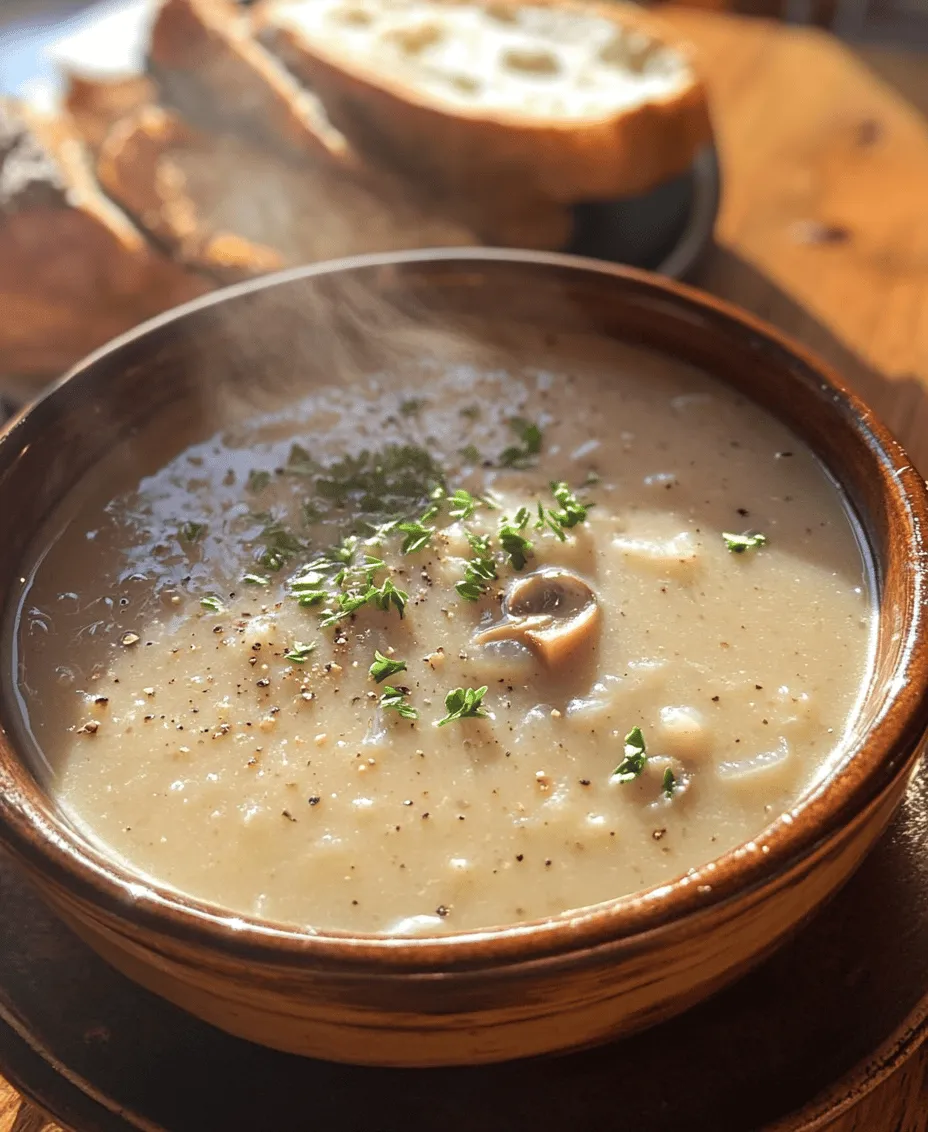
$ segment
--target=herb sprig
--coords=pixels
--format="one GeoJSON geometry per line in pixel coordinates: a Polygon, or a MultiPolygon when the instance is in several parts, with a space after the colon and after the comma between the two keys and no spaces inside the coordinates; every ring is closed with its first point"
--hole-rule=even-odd
{"type": "Polygon", "coordinates": [[[512,520],[505,518],[501,519],[498,537],[503,550],[509,560],[510,565],[517,571],[522,570],[533,553],[533,543],[526,537],[522,533],[528,525],[531,515],[527,508],[521,506],[515,514],[512,520]]]}
{"type": "Polygon", "coordinates": [[[489,536],[481,536],[469,534],[467,538],[475,555],[466,563],[464,579],[456,583],[455,588],[461,597],[469,601],[477,601],[487,590],[491,581],[497,578],[497,568],[491,552],[489,536]]]}
{"type": "Polygon", "coordinates": [[[757,549],[767,544],[767,538],[763,533],[757,532],[737,533],[723,532],[722,537],[728,550],[733,553],[742,554],[748,551],[757,549]]]}
{"type": "Polygon", "coordinates": [[[208,529],[205,523],[194,521],[188,521],[183,524],[179,532],[179,537],[183,542],[194,543],[198,541],[204,536],[208,529]]]}
{"type": "Polygon", "coordinates": [[[406,697],[409,693],[408,689],[402,688],[398,689],[394,687],[386,685],[379,701],[381,707],[388,710],[394,710],[404,719],[414,720],[419,718],[419,710],[406,702],[406,697]]]}
{"type": "Polygon", "coordinates": [[[624,758],[612,773],[612,778],[621,783],[633,781],[641,775],[645,768],[648,759],[645,742],[641,728],[636,726],[625,736],[624,745],[624,758]]]}
{"type": "Polygon", "coordinates": [[[523,470],[534,465],[534,457],[541,453],[543,438],[542,433],[538,425],[519,418],[515,418],[509,422],[511,428],[515,431],[522,443],[517,446],[509,446],[500,455],[499,460],[500,466],[523,470]]]}
{"type": "Polygon", "coordinates": [[[315,642],[308,643],[294,642],[290,649],[284,653],[285,658],[297,664],[304,664],[317,646],[315,642]]]}
{"type": "Polygon", "coordinates": [[[489,687],[483,686],[477,689],[470,689],[458,688],[451,691],[445,697],[446,716],[436,723],[440,727],[461,719],[486,717],[489,713],[480,705],[489,687]]]}
{"type": "Polygon", "coordinates": [[[406,662],[401,660],[394,660],[383,655],[379,650],[375,650],[374,656],[375,658],[369,669],[369,675],[378,683],[408,669],[406,662]]]}

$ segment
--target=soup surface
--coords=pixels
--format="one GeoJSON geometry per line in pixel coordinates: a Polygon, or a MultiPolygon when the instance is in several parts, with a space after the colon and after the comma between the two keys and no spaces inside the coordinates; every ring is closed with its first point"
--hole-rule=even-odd
{"type": "Polygon", "coordinates": [[[61,803],[81,831],[143,875],[235,912],[324,929],[433,934],[549,916],[666,882],[754,837],[798,800],[839,756],[868,672],[874,617],[869,571],[844,503],[823,469],[796,438],[737,393],[688,367],[642,350],[577,337],[520,342],[520,362],[441,363],[442,348],[390,369],[312,388],[217,428],[190,412],[152,421],[90,475],[49,524],[33,572],[26,578],[15,635],[20,701],[61,803]]]}

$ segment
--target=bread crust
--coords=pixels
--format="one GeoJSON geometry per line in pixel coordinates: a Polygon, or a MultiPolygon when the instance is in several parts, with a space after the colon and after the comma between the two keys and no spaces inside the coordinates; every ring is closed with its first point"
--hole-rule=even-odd
{"type": "Polygon", "coordinates": [[[422,246],[467,245],[477,241],[472,231],[416,197],[393,177],[377,177],[369,171],[360,179],[325,164],[298,168],[237,138],[211,136],[195,129],[167,108],[151,104],[117,124],[101,146],[96,173],[103,188],[179,261],[227,282],[258,275],[287,266],[366,251],[382,251],[422,246]]]}
{"type": "Polygon", "coordinates": [[[27,379],[48,379],[61,373],[89,352],[150,317],[209,291],[214,284],[189,272],[153,248],[126,216],[101,194],[93,178],[86,149],[67,117],[46,121],[10,100],[0,101],[0,311],[0,355],[5,373],[27,379]]]}
{"type": "MultiPolygon", "coordinates": [[[[531,0],[531,7],[547,6],[602,16],[625,28],[637,30],[675,50],[687,60],[691,79],[685,86],[637,106],[597,118],[579,120],[529,119],[515,113],[451,106],[394,77],[371,73],[330,44],[319,46],[280,22],[279,14],[286,5],[276,0],[260,0],[254,15],[259,34],[298,78],[318,92],[333,122],[359,150],[416,176],[424,176],[457,192],[490,192],[518,177],[526,194],[562,202],[610,199],[642,193],[687,170],[699,148],[712,138],[705,88],[694,70],[688,49],[677,45],[658,20],[629,4],[592,5],[572,0],[531,0]]],[[[473,0],[484,7],[521,6],[514,0],[473,0]]],[[[458,0],[428,0],[436,9],[458,0]]]]}
{"type": "Polygon", "coordinates": [[[144,75],[112,79],[99,79],[77,74],[68,74],[64,101],[64,107],[79,134],[92,152],[96,153],[114,124],[142,106],[156,99],[157,91],[153,80],[144,75]]]}
{"type": "Polygon", "coordinates": [[[230,0],[164,0],[154,21],[148,59],[149,68],[162,90],[163,99],[200,127],[220,132],[232,127],[288,155],[327,161],[347,169],[357,167],[357,158],[345,137],[333,126],[315,95],[301,86],[253,36],[249,14],[230,0]]]}

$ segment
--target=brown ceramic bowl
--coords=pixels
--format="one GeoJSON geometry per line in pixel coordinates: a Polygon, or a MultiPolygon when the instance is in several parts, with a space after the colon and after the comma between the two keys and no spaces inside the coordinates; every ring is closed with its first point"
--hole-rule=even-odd
{"type": "Polygon", "coordinates": [[[804,439],[841,483],[862,525],[877,568],[880,610],[877,657],[852,751],[828,780],[752,842],[673,884],[547,920],[435,939],[402,939],[307,931],[236,916],[138,880],[87,842],[63,819],[19,742],[8,655],[0,708],[0,838],[61,916],[91,945],[129,977],[222,1028],[270,1046],[329,1059],[398,1066],[488,1062],[582,1046],[659,1022],[731,981],[772,950],[847,879],[879,836],[899,803],[928,725],[928,667],[923,649],[928,511],[925,483],[884,427],[819,361],[756,320],[691,289],[637,272],[553,255],[461,250],[358,259],[304,269],[228,290],[161,318],[94,355],[13,424],[0,440],[0,513],[5,552],[0,563],[0,593],[15,601],[23,560],[42,520],[95,461],[141,420],[184,397],[195,414],[203,396],[201,381],[254,383],[300,357],[309,366],[332,366],[318,332],[323,316],[345,349],[377,352],[375,309],[349,300],[363,288],[419,320],[497,314],[555,331],[583,329],[653,346],[700,366],[746,392],[804,439]]]}

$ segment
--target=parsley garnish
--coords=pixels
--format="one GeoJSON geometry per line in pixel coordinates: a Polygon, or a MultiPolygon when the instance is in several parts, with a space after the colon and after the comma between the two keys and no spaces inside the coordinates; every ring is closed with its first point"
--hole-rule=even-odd
{"type": "Polygon", "coordinates": [[[252,573],[246,573],[243,577],[243,583],[265,587],[270,584],[270,579],[266,577],[252,573]]]}
{"type": "Polygon", "coordinates": [[[295,442],[291,447],[285,470],[288,474],[305,477],[311,477],[319,471],[319,466],[312,458],[307,450],[295,442]]]}
{"type": "Polygon", "coordinates": [[[193,543],[198,541],[207,532],[207,524],[194,521],[188,521],[181,526],[179,536],[182,541],[193,543]]]}
{"type": "Polygon", "coordinates": [[[586,520],[589,505],[581,503],[565,482],[551,482],[551,491],[560,506],[557,511],[548,511],[549,517],[564,529],[569,529],[586,520]]]}
{"type": "Polygon", "coordinates": [[[224,607],[218,596],[210,594],[202,598],[200,603],[203,608],[210,612],[218,614],[224,612],[224,607]]]}
{"type": "Polygon", "coordinates": [[[289,585],[292,592],[302,606],[309,606],[317,604],[325,599],[328,595],[328,590],[324,587],[325,577],[325,572],[336,569],[336,563],[321,560],[317,560],[303,568],[299,575],[291,579],[289,585]]]}
{"type": "Polygon", "coordinates": [[[258,538],[264,543],[264,550],[258,558],[258,564],[269,570],[274,571],[280,570],[286,561],[304,550],[305,546],[283,526],[281,522],[268,513],[261,513],[254,517],[265,524],[258,538]]]}
{"type": "Polygon", "coordinates": [[[398,524],[397,529],[406,534],[400,550],[404,554],[410,554],[426,548],[435,532],[435,527],[426,526],[421,522],[413,521],[398,524]]]}
{"type": "Polygon", "coordinates": [[[677,780],[671,768],[667,767],[664,772],[661,790],[665,797],[670,798],[672,797],[677,787],[677,780]]]}
{"type": "Polygon", "coordinates": [[[556,500],[561,506],[557,509],[546,509],[540,501],[537,506],[537,518],[534,524],[534,529],[539,532],[547,526],[561,542],[566,540],[565,530],[571,528],[586,519],[589,505],[581,503],[565,482],[552,482],[550,486],[556,500]]]}
{"type": "Polygon", "coordinates": [[[417,709],[405,702],[405,698],[408,693],[408,689],[399,689],[386,685],[379,701],[382,708],[397,711],[402,718],[413,720],[418,719],[419,713],[417,709]]]}
{"type": "Polygon", "coordinates": [[[368,602],[374,605],[382,611],[387,612],[392,604],[399,613],[401,620],[404,614],[405,605],[408,600],[408,593],[394,586],[393,582],[388,577],[378,589],[374,589],[373,593],[368,594],[368,602]]]}
{"type": "Polygon", "coordinates": [[[247,488],[250,492],[259,493],[265,489],[270,484],[271,476],[269,472],[261,470],[253,470],[249,472],[247,483],[247,488]]]}
{"type": "Polygon", "coordinates": [[[517,434],[522,442],[521,446],[509,446],[500,454],[499,461],[501,466],[522,469],[532,466],[533,462],[532,458],[541,452],[542,444],[542,433],[537,425],[519,418],[515,418],[509,422],[511,427],[517,434]]]}
{"type": "Polygon", "coordinates": [[[399,406],[400,412],[406,416],[417,415],[427,403],[424,398],[409,398],[401,402],[399,406]]]}
{"type": "Polygon", "coordinates": [[[450,519],[465,521],[473,515],[481,503],[480,499],[475,499],[470,493],[462,489],[458,489],[448,498],[449,512],[450,519]]]}
{"type": "Polygon", "coordinates": [[[459,450],[459,455],[467,462],[471,464],[476,464],[480,462],[481,456],[479,449],[474,444],[469,444],[459,450]]]}
{"type": "Polygon", "coordinates": [[[422,514],[420,518],[420,522],[424,523],[439,515],[441,508],[441,503],[446,497],[447,493],[443,485],[439,485],[430,492],[430,504],[422,514]]]}
{"type": "Polygon", "coordinates": [[[463,407],[458,411],[461,416],[471,420],[476,420],[481,414],[481,409],[478,403],[463,407]]]}
{"type": "Polygon", "coordinates": [[[346,456],[328,467],[314,482],[315,493],[332,506],[354,515],[360,530],[369,529],[389,519],[405,519],[413,516],[430,500],[433,489],[443,483],[442,470],[428,451],[415,445],[388,445],[378,452],[362,451],[357,457],[346,456]]]}
{"type": "Polygon", "coordinates": [[[399,660],[392,660],[375,650],[373,662],[369,669],[369,675],[378,683],[407,669],[406,662],[399,660]]]}
{"type": "Polygon", "coordinates": [[[499,531],[499,539],[504,551],[509,558],[511,564],[516,571],[523,569],[529,556],[533,553],[533,543],[521,533],[526,527],[530,518],[530,513],[527,508],[521,507],[516,513],[512,521],[505,518],[501,520],[499,531]]]}
{"type": "Polygon", "coordinates": [[[645,742],[641,729],[636,726],[625,736],[624,745],[624,758],[613,772],[612,778],[624,783],[632,781],[641,775],[647,762],[647,757],[645,742]]]}
{"type": "Polygon", "coordinates": [[[738,534],[729,532],[723,532],[722,537],[728,550],[733,553],[742,554],[749,550],[757,549],[765,545],[768,541],[765,535],[759,532],[738,534]]]}
{"type": "MultiPolygon", "coordinates": [[[[334,607],[327,610],[321,623],[321,627],[328,627],[359,610],[366,605],[370,605],[384,612],[388,611],[391,606],[395,607],[402,618],[408,597],[408,593],[395,587],[392,581],[388,578],[378,587],[374,585],[369,574],[368,581],[360,588],[340,593],[335,598],[334,607]]],[[[384,566],[380,562],[378,566],[366,568],[372,572],[384,566]]]]}
{"type": "Polygon", "coordinates": [[[302,664],[306,662],[309,656],[317,647],[315,642],[307,644],[295,642],[288,651],[284,653],[285,658],[295,663],[302,664]]]}
{"type": "Polygon", "coordinates": [[[480,706],[488,689],[487,685],[477,689],[469,689],[457,688],[448,693],[445,698],[446,716],[437,723],[439,727],[460,719],[485,717],[489,714],[480,706]]]}
{"type": "Polygon", "coordinates": [[[491,554],[489,537],[469,534],[467,539],[475,553],[465,566],[465,579],[456,583],[455,587],[459,595],[468,601],[477,601],[487,590],[490,582],[497,577],[496,566],[491,554]]]}

